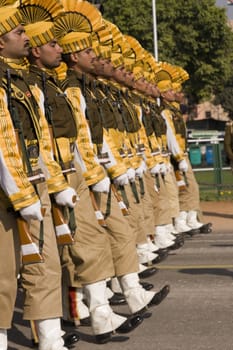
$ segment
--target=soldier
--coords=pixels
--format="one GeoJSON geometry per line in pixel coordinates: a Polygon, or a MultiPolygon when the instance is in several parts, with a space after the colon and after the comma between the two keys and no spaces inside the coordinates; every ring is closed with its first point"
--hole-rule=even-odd
{"type": "Polygon", "coordinates": [[[182,148],[188,165],[188,169],[186,173],[184,187],[179,191],[179,195],[180,211],[187,211],[187,223],[192,229],[191,234],[195,233],[195,229],[196,230],[201,233],[210,233],[212,224],[210,223],[203,223],[202,221],[203,219],[200,206],[200,202],[199,187],[196,180],[188,155],[187,135],[185,122],[183,116],[181,109],[181,105],[184,100],[184,94],[182,90],[182,83],[188,78],[188,74],[180,67],[176,67],[176,68],[180,75],[180,82],[176,82],[172,83],[172,87],[174,92],[175,97],[175,101],[171,105],[171,109],[174,114],[173,121],[175,129],[177,139],[181,148],[182,148]]]}
{"type": "MultiPolygon", "coordinates": [[[[162,90],[161,94],[164,107],[162,114],[167,126],[167,137],[168,147],[172,155],[172,161],[174,165],[177,176],[184,176],[184,181],[182,182],[178,177],[178,184],[183,183],[184,185],[181,191],[179,191],[179,215],[175,217],[175,226],[178,231],[182,231],[192,235],[193,234],[200,231],[209,231],[210,224],[204,224],[197,221],[197,215],[200,210],[199,189],[189,161],[187,150],[186,132],[185,123],[177,105],[176,98],[180,103],[183,96],[182,94],[175,93],[171,80],[169,79],[161,81],[158,84],[162,90]]],[[[171,78],[177,74],[177,68],[173,67],[168,64],[164,63],[163,68],[169,70],[170,76],[171,78]]],[[[176,84],[176,89],[178,85],[180,90],[180,85],[176,84]]]]}
{"type": "MultiPolygon", "coordinates": [[[[64,1],[63,3],[66,10],[55,22],[56,33],[59,39],[59,43],[63,49],[63,58],[68,66],[67,77],[64,82],[65,91],[68,97],[71,97],[75,106],[80,106],[80,113],[77,117],[81,123],[82,127],[87,126],[85,114],[85,105],[89,101],[82,95],[80,87],[82,83],[89,84],[91,79],[88,75],[85,75],[86,80],[82,79],[86,69],[93,69],[93,63],[94,53],[91,47],[91,35],[87,32],[80,32],[80,23],[84,24],[91,29],[95,25],[91,23],[90,19],[93,14],[89,7],[89,3],[84,14],[78,11],[84,11],[84,3],[77,3],[75,8],[72,8],[72,15],[69,7],[69,3],[64,1]],[[73,24],[72,31],[70,29],[70,20],[73,24]]],[[[109,233],[115,270],[115,274],[118,278],[132,314],[140,312],[149,305],[155,305],[161,302],[165,298],[169,291],[169,286],[165,286],[157,293],[153,291],[146,291],[141,287],[137,273],[138,269],[138,264],[134,242],[131,235],[131,231],[119,209],[116,200],[113,195],[110,199],[111,203],[111,210],[106,217],[107,229],[109,233]]],[[[110,148],[108,148],[109,154],[107,167],[108,173],[116,173],[115,177],[124,181],[129,178],[125,174],[125,168],[121,163],[117,164],[110,148]]],[[[91,148],[88,152],[82,145],[81,139],[78,138],[78,143],[81,155],[83,160],[87,160],[96,147],[105,143],[105,138],[101,139],[95,146],[85,137],[85,147],[89,141],[91,148]]],[[[106,194],[96,187],[95,191],[97,203],[104,212],[108,202],[106,194]]],[[[86,177],[92,187],[96,184],[94,175],[92,178],[86,177]]],[[[87,109],[87,114],[89,118],[89,123],[93,122],[89,109],[87,109]]],[[[94,161],[98,155],[96,151],[94,161]]],[[[91,307],[91,317],[93,312],[91,307]]],[[[101,124],[97,125],[100,129],[101,124]]],[[[88,162],[85,162],[87,168],[88,162]]]]}
{"type": "MultiPolygon", "coordinates": [[[[143,321],[142,316],[136,315],[128,319],[113,312],[106,298],[106,279],[112,276],[114,272],[111,250],[107,232],[98,225],[90,199],[88,189],[82,176],[78,162],[80,158],[79,151],[75,142],[78,134],[78,117],[77,102],[73,106],[59,86],[52,73],[52,69],[60,65],[62,50],[55,39],[53,22],[49,21],[42,23],[37,21],[43,9],[46,17],[46,12],[53,14],[52,9],[56,7],[57,2],[50,2],[49,11],[46,7],[47,3],[40,1],[38,9],[34,0],[32,7],[27,0],[21,2],[20,7],[26,32],[30,38],[31,49],[29,57],[30,64],[30,72],[28,80],[31,84],[35,83],[40,88],[44,95],[44,108],[50,111],[48,122],[52,128],[54,148],[54,155],[62,166],[68,182],[76,189],[79,195],[79,201],[75,212],[77,227],[77,231],[74,235],[75,244],[71,246],[63,248],[62,261],[68,275],[68,283],[69,287],[84,286],[89,301],[91,314],[92,326],[97,341],[101,343],[109,341],[113,331],[120,332],[130,332],[143,321]],[[32,11],[35,23],[31,23],[32,11]],[[42,35],[47,27],[46,35],[42,35]]],[[[102,181],[102,186],[110,186],[102,181]]],[[[102,179],[104,171],[99,175],[102,179]]]]}
{"type": "MultiPolygon", "coordinates": [[[[158,133],[158,125],[154,130],[152,114],[153,110],[151,106],[157,104],[153,98],[158,97],[158,88],[149,82],[143,76],[135,81],[133,86],[132,95],[135,101],[136,105],[141,107],[141,117],[145,130],[148,139],[148,143],[153,155],[152,160],[153,158],[154,167],[149,167],[151,175],[155,177],[148,176],[146,178],[147,185],[151,187],[149,192],[152,198],[152,204],[155,212],[160,205],[161,207],[161,211],[158,215],[154,214],[155,233],[156,231],[155,242],[160,248],[171,247],[171,249],[176,249],[184,242],[178,235],[174,236],[167,222],[171,222],[170,210],[168,206],[164,205],[163,198],[167,200],[167,196],[162,194],[166,188],[163,183],[165,182],[166,175],[166,166],[165,166],[163,154],[160,149],[160,146],[156,137],[155,132],[158,133]],[[156,185],[157,191],[157,197],[154,189],[156,185]],[[158,225],[158,220],[160,220],[161,225],[158,225]],[[164,217],[168,214],[167,218],[164,217]]],[[[153,74],[150,74],[148,70],[142,72],[149,79],[153,79],[153,74]]],[[[143,61],[145,66],[150,64],[146,55],[143,61]]],[[[148,151],[144,157],[148,157],[148,151]]],[[[146,163],[149,163],[148,159],[146,163]]]]}
{"type": "Polygon", "coordinates": [[[57,163],[52,159],[46,120],[38,108],[38,101],[35,97],[40,93],[37,89],[31,89],[24,78],[26,65],[25,58],[29,52],[29,40],[22,25],[22,19],[18,9],[11,7],[0,7],[1,27],[0,48],[1,94],[1,224],[0,245],[1,255],[0,315],[0,350],[7,350],[7,331],[11,326],[17,287],[17,277],[20,265],[19,238],[16,225],[16,217],[18,217],[17,222],[22,223],[30,228],[33,240],[30,244],[21,246],[23,257],[26,256],[26,263],[31,254],[37,256],[42,251],[44,262],[22,265],[22,285],[25,291],[24,318],[28,320],[36,320],[39,336],[39,350],[67,350],[61,335],[60,318],[62,314],[61,291],[61,274],[60,263],[50,211],[50,204],[48,192],[53,193],[58,204],[64,204],[74,208],[73,197],[77,194],[68,186],[57,163]],[[16,145],[16,131],[19,136],[19,141],[16,145]],[[46,211],[43,217],[41,211],[42,206],[46,211]],[[35,247],[40,246],[40,251],[35,247]]]}
{"type": "Polygon", "coordinates": [[[227,156],[230,162],[230,165],[233,173],[233,121],[228,121],[230,122],[227,122],[225,127],[224,144],[224,148],[227,156]]]}
{"type": "MultiPolygon", "coordinates": [[[[149,195],[143,178],[146,170],[146,166],[144,160],[145,156],[141,139],[141,125],[139,119],[139,111],[132,101],[131,91],[126,88],[127,73],[124,64],[124,53],[125,55],[128,47],[124,48],[125,44],[123,36],[117,28],[113,24],[109,25],[112,32],[112,44],[110,52],[109,59],[95,59],[94,64],[97,77],[96,89],[91,91],[96,97],[101,109],[101,113],[104,124],[110,139],[115,142],[118,153],[121,157],[126,167],[130,185],[125,184],[125,190],[129,204],[130,213],[128,220],[135,233],[135,237],[139,259],[140,262],[146,264],[157,263],[161,258],[161,252],[154,244],[150,243],[149,235],[154,233],[154,227],[152,207],[149,195]]],[[[103,56],[106,56],[106,46],[101,33],[97,33],[101,41],[101,50],[103,50],[103,56]]],[[[129,80],[132,79],[129,74],[129,80]]]]}

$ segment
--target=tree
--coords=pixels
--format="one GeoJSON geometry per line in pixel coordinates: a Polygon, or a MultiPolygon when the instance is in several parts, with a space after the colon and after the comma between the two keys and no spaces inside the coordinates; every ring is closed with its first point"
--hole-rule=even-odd
{"type": "MultiPolygon", "coordinates": [[[[231,71],[233,58],[233,33],[227,23],[227,17],[224,9],[216,7],[214,0],[204,0],[200,1],[186,0],[156,0],[158,44],[159,60],[168,62],[172,64],[179,65],[188,71],[190,79],[186,84],[186,91],[191,102],[196,103],[208,99],[213,95],[223,91],[225,83],[232,75],[231,71]]],[[[144,48],[153,53],[153,35],[152,4],[152,0],[127,0],[123,1],[115,0],[104,0],[104,17],[116,24],[124,34],[128,34],[133,36],[141,43],[144,48]]]]}
{"type": "Polygon", "coordinates": [[[233,120],[233,105],[232,101],[233,91],[233,78],[229,81],[228,81],[223,91],[218,93],[215,97],[213,101],[214,104],[222,106],[225,112],[227,112],[229,117],[233,120]]]}

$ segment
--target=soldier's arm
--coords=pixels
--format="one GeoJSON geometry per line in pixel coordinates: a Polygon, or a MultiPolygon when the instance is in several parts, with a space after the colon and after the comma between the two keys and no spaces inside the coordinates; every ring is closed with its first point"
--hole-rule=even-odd
{"type": "Polygon", "coordinates": [[[0,135],[1,133],[0,142],[0,185],[5,194],[8,198],[15,210],[19,210],[35,203],[39,200],[33,188],[27,177],[22,161],[16,139],[16,134],[14,129],[9,111],[7,107],[7,98],[4,90],[0,88],[0,135]]]}
{"type": "Polygon", "coordinates": [[[185,158],[183,150],[182,150],[176,137],[175,128],[173,123],[172,118],[171,112],[167,109],[160,113],[166,122],[167,130],[167,143],[169,151],[171,152],[176,161],[178,161],[178,162],[184,159],[185,158]]]}

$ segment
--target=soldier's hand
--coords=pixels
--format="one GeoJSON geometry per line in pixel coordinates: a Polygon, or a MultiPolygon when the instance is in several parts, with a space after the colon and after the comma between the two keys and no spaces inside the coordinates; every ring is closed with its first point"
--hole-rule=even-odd
{"type": "Polygon", "coordinates": [[[20,214],[24,220],[28,221],[29,222],[31,220],[35,220],[42,221],[43,219],[43,217],[41,209],[41,203],[39,199],[38,201],[33,204],[23,208],[19,210],[20,214]]]}
{"type": "Polygon", "coordinates": [[[164,176],[167,172],[167,168],[165,163],[160,163],[160,173],[164,176]]]}
{"type": "Polygon", "coordinates": [[[130,182],[134,182],[135,180],[135,170],[132,168],[128,168],[127,171],[127,175],[128,179],[130,182]]]}
{"type": "Polygon", "coordinates": [[[54,196],[55,200],[57,204],[63,206],[67,206],[71,208],[74,208],[78,199],[79,199],[77,194],[75,190],[71,187],[68,187],[68,188],[62,191],[55,193],[54,196]]]}
{"type": "Polygon", "coordinates": [[[128,177],[126,173],[123,174],[119,176],[114,178],[113,181],[116,186],[123,186],[128,184],[129,182],[128,177]]]}
{"type": "Polygon", "coordinates": [[[98,182],[94,185],[91,186],[91,189],[96,192],[103,192],[108,193],[110,188],[110,181],[108,177],[105,177],[105,178],[98,182]]]}
{"type": "Polygon", "coordinates": [[[188,164],[185,159],[184,159],[180,161],[178,165],[180,171],[185,172],[189,171],[188,170],[188,164]]]}
{"type": "Polygon", "coordinates": [[[136,169],[135,173],[136,177],[142,178],[144,173],[146,170],[146,165],[144,161],[142,161],[141,165],[136,169]]]}
{"type": "Polygon", "coordinates": [[[151,175],[158,175],[160,172],[160,164],[157,164],[152,168],[150,170],[151,175]]]}

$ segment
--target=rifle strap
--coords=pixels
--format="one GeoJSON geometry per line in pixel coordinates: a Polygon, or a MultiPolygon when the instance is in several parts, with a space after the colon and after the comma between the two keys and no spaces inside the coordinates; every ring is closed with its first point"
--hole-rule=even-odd
{"type": "Polygon", "coordinates": [[[44,242],[44,223],[42,220],[40,223],[40,228],[39,243],[39,251],[41,255],[42,253],[44,242]]]}
{"type": "Polygon", "coordinates": [[[139,181],[140,191],[141,196],[144,196],[145,194],[145,190],[143,178],[139,177],[139,181]]]}
{"type": "Polygon", "coordinates": [[[106,211],[104,215],[105,220],[110,214],[111,212],[111,191],[112,193],[111,189],[111,185],[109,188],[109,189],[107,201],[106,207],[106,211]]]}
{"type": "Polygon", "coordinates": [[[75,217],[75,215],[74,208],[70,208],[70,207],[68,208],[69,214],[69,220],[68,225],[71,231],[71,235],[74,236],[77,228],[75,217]]]}
{"type": "Polygon", "coordinates": [[[140,203],[140,201],[136,185],[135,181],[131,181],[130,184],[131,189],[134,197],[136,201],[136,203],[140,203]]]}
{"type": "Polygon", "coordinates": [[[188,187],[189,185],[186,173],[184,172],[183,171],[183,175],[186,186],[188,187]]]}
{"type": "Polygon", "coordinates": [[[120,185],[119,187],[123,201],[125,204],[128,209],[129,207],[129,203],[126,193],[124,186],[120,185]]]}
{"type": "Polygon", "coordinates": [[[158,190],[160,189],[160,182],[159,175],[157,174],[155,174],[155,184],[158,190]]]}

